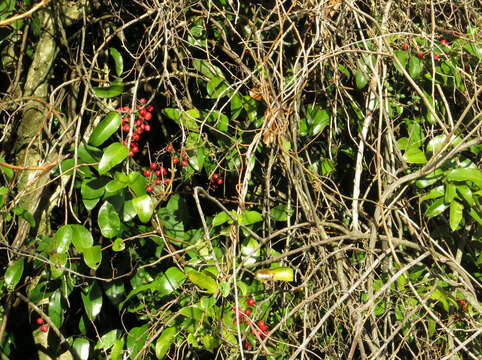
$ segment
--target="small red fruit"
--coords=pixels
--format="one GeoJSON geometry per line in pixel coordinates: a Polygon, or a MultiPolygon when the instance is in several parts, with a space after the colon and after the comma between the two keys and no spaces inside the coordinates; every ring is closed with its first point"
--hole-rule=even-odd
{"type": "Polygon", "coordinates": [[[150,169],[155,170],[157,168],[157,164],[155,163],[151,163],[150,165],[150,169]]]}
{"type": "Polygon", "coordinates": [[[134,156],[134,152],[132,151],[130,151],[128,155],[131,157],[134,156]]]}
{"type": "Polygon", "coordinates": [[[233,323],[234,326],[237,326],[238,321],[236,320],[234,320],[233,323]]]}
{"type": "Polygon", "coordinates": [[[151,171],[149,170],[145,170],[144,173],[145,178],[146,177],[150,177],[151,175],[151,171]]]}
{"type": "Polygon", "coordinates": [[[219,178],[218,180],[217,178],[217,183],[218,185],[222,185],[223,183],[223,179],[219,178]]]}
{"type": "Polygon", "coordinates": [[[156,179],[155,183],[156,185],[160,185],[161,183],[161,179],[157,178],[159,179],[156,179]]]}
{"type": "Polygon", "coordinates": [[[127,124],[125,124],[122,126],[122,130],[125,132],[129,132],[130,128],[131,127],[127,124]]]}
{"type": "Polygon", "coordinates": [[[138,153],[139,151],[139,149],[137,145],[133,146],[132,145],[131,151],[134,153],[138,153]]]}
{"type": "Polygon", "coordinates": [[[151,120],[152,116],[152,113],[148,112],[146,112],[144,116],[143,114],[144,119],[148,121],[151,120]]]}
{"type": "Polygon", "coordinates": [[[141,109],[139,112],[140,116],[143,116],[144,117],[147,112],[147,110],[145,109],[141,109]]]}
{"type": "Polygon", "coordinates": [[[250,316],[252,311],[250,308],[247,308],[244,312],[244,313],[246,316],[250,316]]]}
{"type": "Polygon", "coordinates": [[[140,126],[144,123],[143,122],[141,119],[137,119],[139,120],[136,120],[135,124],[137,125],[135,126],[140,126]]]}
{"type": "Polygon", "coordinates": [[[219,178],[219,174],[214,174],[212,177],[213,180],[217,180],[219,178]]]}
{"type": "Polygon", "coordinates": [[[138,141],[140,140],[140,136],[137,134],[133,134],[132,139],[134,141],[138,141]]]}
{"type": "Polygon", "coordinates": [[[142,98],[139,100],[141,104],[144,104],[148,101],[144,98],[142,98]]]}
{"type": "Polygon", "coordinates": [[[48,326],[44,324],[44,325],[41,326],[40,329],[42,332],[48,332],[48,326]]]}
{"type": "Polygon", "coordinates": [[[247,302],[248,306],[254,306],[255,302],[255,299],[253,298],[249,298],[247,302]]]}
{"type": "Polygon", "coordinates": [[[165,184],[168,185],[170,184],[171,180],[168,178],[165,179],[165,184]]]}
{"type": "Polygon", "coordinates": [[[130,121],[130,119],[126,117],[125,117],[123,118],[122,119],[122,123],[129,123],[130,121]]]}
{"type": "Polygon", "coordinates": [[[168,152],[172,152],[174,149],[172,145],[168,145],[166,148],[166,149],[168,152]]]}
{"type": "Polygon", "coordinates": [[[424,53],[417,53],[417,57],[420,59],[422,59],[424,55],[422,54],[424,53]]]}
{"type": "Polygon", "coordinates": [[[442,42],[440,43],[446,46],[449,46],[450,45],[448,41],[445,39],[443,39],[439,42],[442,42]]]}
{"type": "Polygon", "coordinates": [[[41,318],[37,318],[36,321],[36,322],[38,325],[42,325],[44,322],[45,321],[41,318]]]}
{"type": "Polygon", "coordinates": [[[462,311],[465,312],[467,311],[467,304],[464,304],[462,307],[462,311]]]}
{"type": "Polygon", "coordinates": [[[407,43],[403,43],[405,44],[402,44],[402,49],[404,50],[408,50],[409,46],[407,43]]]}
{"type": "Polygon", "coordinates": [[[152,105],[148,105],[146,108],[146,109],[148,112],[152,112],[154,110],[154,106],[152,105]]]}
{"type": "Polygon", "coordinates": [[[159,177],[161,176],[161,170],[156,170],[155,173],[156,176],[159,177]]]}
{"type": "Polygon", "coordinates": [[[151,130],[151,126],[149,124],[145,124],[144,126],[144,130],[146,131],[150,131],[151,130]]]}
{"type": "Polygon", "coordinates": [[[460,305],[464,305],[465,304],[465,300],[461,299],[459,300],[458,301],[459,306],[460,305]]]}
{"type": "Polygon", "coordinates": [[[266,331],[267,329],[267,327],[264,321],[263,320],[259,320],[258,323],[259,328],[263,331],[266,331]]]}
{"type": "Polygon", "coordinates": [[[147,186],[146,190],[149,194],[150,193],[153,191],[153,187],[149,185],[150,186],[147,186]]]}
{"type": "Polygon", "coordinates": [[[136,130],[136,133],[139,135],[141,135],[143,131],[144,130],[140,127],[139,126],[136,130]]]}
{"type": "Polygon", "coordinates": [[[179,161],[177,157],[174,157],[173,160],[173,164],[177,164],[179,161]]]}
{"type": "Polygon", "coordinates": [[[162,168],[160,169],[163,175],[166,176],[167,175],[167,171],[164,167],[160,167],[162,168]]]}
{"type": "Polygon", "coordinates": [[[184,160],[181,162],[181,166],[186,167],[188,164],[186,160],[184,160]]]}
{"type": "Polygon", "coordinates": [[[439,55],[433,55],[434,62],[435,60],[436,62],[439,58],[439,55]]]}
{"type": "Polygon", "coordinates": [[[249,342],[245,342],[244,347],[245,350],[250,350],[251,348],[251,344],[249,342]]]}

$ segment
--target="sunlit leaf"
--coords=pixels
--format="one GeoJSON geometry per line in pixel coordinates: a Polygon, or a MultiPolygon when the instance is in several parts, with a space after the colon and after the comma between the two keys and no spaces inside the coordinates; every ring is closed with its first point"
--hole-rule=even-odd
{"type": "Polygon", "coordinates": [[[101,98],[110,98],[118,96],[123,92],[123,86],[122,79],[118,78],[112,82],[110,86],[104,87],[93,87],[93,90],[96,95],[97,96],[101,98]]]}
{"type": "Polygon", "coordinates": [[[164,329],[158,338],[156,342],[155,350],[157,359],[163,359],[165,355],[174,341],[175,340],[175,336],[177,332],[177,329],[173,327],[169,327],[169,328],[164,329]]]}
{"type": "Polygon", "coordinates": [[[105,142],[109,138],[118,130],[121,123],[121,115],[117,112],[109,112],[105,118],[96,126],[89,139],[89,144],[94,146],[98,146],[105,142]]]}
{"type": "Polygon", "coordinates": [[[22,257],[16,261],[11,265],[9,265],[5,273],[5,283],[8,287],[12,289],[13,288],[17,285],[21,278],[23,273],[24,267],[24,258],[22,257]]]}
{"type": "Polygon", "coordinates": [[[107,238],[112,238],[118,235],[120,231],[121,226],[120,219],[115,209],[112,204],[107,201],[105,201],[99,210],[98,217],[98,224],[100,229],[103,236],[107,238]]]}
{"type": "Polygon", "coordinates": [[[102,291],[100,287],[97,282],[93,282],[89,287],[87,293],[82,292],[81,295],[84,306],[85,311],[88,317],[93,321],[101,311],[103,302],[102,299],[102,291]]]}
{"type": "Polygon", "coordinates": [[[108,172],[112,168],[122,162],[127,157],[129,153],[129,149],[124,145],[120,143],[116,142],[117,143],[113,143],[106,148],[105,149],[102,157],[99,164],[99,173],[104,174],[108,172]]]}
{"type": "Polygon", "coordinates": [[[90,349],[90,345],[88,340],[84,338],[79,337],[74,340],[72,347],[74,353],[77,357],[78,359],[83,360],[87,360],[89,359],[90,349]]]}
{"type": "Polygon", "coordinates": [[[101,262],[102,258],[102,254],[101,247],[98,245],[90,247],[83,249],[84,260],[87,265],[90,268],[96,270],[99,266],[101,262]]]}
{"type": "Polygon", "coordinates": [[[93,239],[92,235],[83,225],[77,224],[73,224],[72,226],[71,224],[72,234],[72,242],[78,251],[82,253],[83,249],[91,247],[93,244],[93,239]]]}
{"type": "Polygon", "coordinates": [[[192,283],[212,294],[216,292],[218,287],[217,288],[217,283],[213,278],[206,274],[202,273],[190,268],[186,267],[185,270],[189,279],[192,283]]]}
{"type": "Polygon", "coordinates": [[[135,210],[140,220],[145,223],[149,221],[151,218],[153,213],[154,207],[151,197],[146,194],[132,199],[132,203],[135,210]]]}
{"type": "Polygon", "coordinates": [[[451,231],[455,231],[456,230],[463,216],[463,212],[464,206],[455,200],[453,200],[450,204],[450,221],[449,219],[451,231]]]}
{"type": "Polygon", "coordinates": [[[122,56],[119,51],[115,48],[109,48],[110,54],[114,60],[115,63],[116,75],[120,77],[123,71],[123,60],[122,56]]]}
{"type": "Polygon", "coordinates": [[[445,209],[449,206],[444,203],[444,199],[440,199],[436,201],[426,210],[425,215],[427,218],[431,218],[436,216],[440,214],[445,211],[445,209]]]}

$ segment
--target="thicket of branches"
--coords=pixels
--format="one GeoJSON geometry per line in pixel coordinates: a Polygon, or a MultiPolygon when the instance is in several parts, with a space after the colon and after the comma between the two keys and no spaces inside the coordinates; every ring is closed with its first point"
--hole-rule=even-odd
{"type": "MultiPolygon", "coordinates": [[[[480,5],[477,1],[400,2],[322,1],[41,1],[32,12],[30,3],[18,1],[13,9],[2,0],[1,83],[0,159],[2,182],[0,256],[2,274],[24,257],[23,273],[11,289],[6,274],[2,283],[0,346],[4,357],[15,358],[23,343],[50,346],[54,340],[37,331],[31,340],[19,340],[19,327],[15,323],[16,306],[51,317],[45,299],[58,288],[62,296],[62,321],[50,323],[61,345],[48,356],[77,349],[69,339],[86,338],[95,357],[113,356],[112,349],[93,350],[98,340],[106,331],[119,328],[119,338],[141,323],[148,323],[148,333],[139,335],[139,348],[121,346],[133,358],[160,356],[153,345],[162,331],[186,315],[178,307],[196,304],[205,293],[187,280],[168,301],[156,298],[155,292],[137,300],[143,305],[129,312],[107,304],[109,282],[125,283],[124,301],[144,266],[160,266],[159,274],[170,266],[217,266],[216,282],[230,284],[228,294],[213,293],[220,315],[211,328],[201,320],[201,332],[179,324],[168,356],[182,358],[188,345],[192,355],[221,358],[336,359],[478,359],[481,355],[481,176],[480,5]],[[173,170],[172,182],[155,196],[159,208],[177,194],[189,204],[189,219],[178,238],[187,239],[197,227],[217,260],[200,264],[190,253],[196,243],[185,244],[165,235],[163,220],[122,229],[127,250],[116,254],[97,226],[97,207],[87,210],[78,150],[106,114],[125,106],[136,107],[142,97],[156,108],[151,132],[140,142],[141,151],[122,164],[122,172],[143,171],[155,158],[175,169],[165,149],[168,144],[205,164],[199,169],[191,162],[188,170],[173,170]],[[102,264],[97,273],[80,264],[79,254],[71,250],[59,285],[48,269],[53,263],[45,243],[64,224],[83,224],[102,246],[102,264]],[[221,318],[244,296],[240,283],[252,285],[270,323],[270,334],[262,339],[239,327],[228,328],[221,318]],[[97,286],[104,292],[106,315],[90,322],[66,303],[82,304],[79,288],[97,286]],[[254,271],[276,262],[295,271],[295,281],[256,283],[254,271]],[[142,252],[142,241],[155,233],[164,239],[160,254],[142,252]],[[249,210],[262,214],[262,222],[245,226],[233,216],[249,210]],[[260,252],[253,263],[243,258],[243,245],[252,238],[260,252]],[[229,214],[231,224],[222,230],[211,222],[217,213],[229,214]],[[63,175],[59,163],[74,158],[76,172],[63,175]],[[117,83],[115,69],[119,62],[110,49],[120,52],[124,69],[117,83]],[[212,186],[212,174],[220,174],[224,182],[216,190],[212,186]],[[115,93],[120,86],[119,96],[103,96],[98,88],[107,87],[115,93]],[[53,282],[42,290],[46,297],[35,294],[36,284],[53,282]],[[73,289],[66,293],[60,288],[70,281],[73,289]],[[213,336],[215,346],[206,345],[205,336],[213,336]],[[83,317],[85,332],[79,331],[78,321],[83,317]],[[189,116],[176,118],[169,109],[189,116]],[[16,23],[8,20],[24,13],[16,23]]],[[[33,316],[20,316],[22,324],[32,322],[33,316]]]]}

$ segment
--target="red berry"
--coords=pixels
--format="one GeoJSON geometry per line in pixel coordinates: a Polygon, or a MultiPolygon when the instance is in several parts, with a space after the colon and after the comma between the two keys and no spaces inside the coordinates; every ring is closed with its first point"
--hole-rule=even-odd
{"type": "Polygon", "coordinates": [[[464,70],[467,71],[469,70],[469,64],[465,64],[464,66],[464,70]]]}
{"type": "Polygon", "coordinates": [[[172,152],[174,149],[172,145],[168,145],[166,149],[168,152],[172,152]]]}
{"type": "Polygon", "coordinates": [[[237,326],[238,321],[236,320],[234,320],[233,323],[234,326],[237,326]]]}
{"type": "Polygon", "coordinates": [[[402,49],[404,50],[408,50],[409,46],[407,43],[403,43],[405,44],[402,44],[402,49]]]}
{"type": "Polygon", "coordinates": [[[171,180],[168,178],[165,179],[165,184],[168,185],[170,184],[171,180]]]}
{"type": "Polygon", "coordinates": [[[122,130],[125,132],[129,132],[130,128],[131,127],[127,124],[125,124],[122,126],[122,130]]]}
{"type": "Polygon", "coordinates": [[[151,175],[151,171],[149,170],[145,170],[144,173],[145,178],[146,177],[150,177],[151,175]]]}
{"type": "Polygon", "coordinates": [[[45,321],[41,318],[37,318],[36,321],[36,322],[38,325],[42,325],[44,322],[45,321]]]}
{"type": "Polygon", "coordinates": [[[145,125],[146,124],[142,123],[141,122],[140,127],[142,130],[145,130],[145,125]]]}
{"type": "Polygon", "coordinates": [[[157,168],[157,164],[155,163],[151,163],[150,165],[150,169],[154,170],[155,169],[157,168]]]}
{"type": "Polygon", "coordinates": [[[146,190],[149,194],[150,193],[153,191],[153,187],[151,186],[147,186],[146,190]]]}
{"type": "Polygon", "coordinates": [[[44,324],[44,325],[41,326],[40,329],[42,332],[48,332],[48,326],[44,324]]]}
{"type": "Polygon", "coordinates": [[[141,109],[139,112],[140,116],[145,116],[145,115],[147,111],[146,109],[141,109]]]}
{"type": "Polygon", "coordinates": [[[160,185],[161,183],[161,179],[157,178],[159,179],[156,179],[155,183],[156,185],[160,185]]]}
{"type": "Polygon", "coordinates": [[[440,43],[446,46],[449,46],[449,42],[445,39],[443,39],[439,42],[442,42],[440,43]]]}
{"type": "Polygon", "coordinates": [[[130,151],[129,154],[130,157],[134,156],[134,152],[132,151],[130,151]]]}
{"type": "Polygon", "coordinates": [[[141,126],[143,123],[141,119],[137,119],[139,120],[136,120],[135,124],[137,125],[135,126],[141,126]]]}
{"type": "Polygon", "coordinates": [[[439,55],[433,55],[433,58],[436,62],[439,58],[439,55]]]}
{"type": "Polygon", "coordinates": [[[459,305],[464,305],[465,304],[465,300],[461,299],[459,300],[458,301],[459,305]]]}
{"type": "Polygon", "coordinates": [[[144,129],[146,131],[150,131],[151,130],[151,126],[149,124],[145,124],[144,129]]]}
{"type": "Polygon", "coordinates": [[[139,135],[141,135],[143,131],[144,130],[140,127],[139,126],[136,130],[136,133],[139,135]]]}
{"type": "Polygon", "coordinates": [[[255,302],[255,299],[253,298],[249,298],[247,302],[248,306],[254,306],[255,302]]]}
{"type": "Polygon", "coordinates": [[[258,323],[259,328],[263,331],[266,331],[267,329],[267,327],[264,321],[263,320],[259,320],[258,323]]]}
{"type": "Polygon", "coordinates": [[[251,344],[249,342],[245,342],[244,347],[245,350],[250,350],[251,348],[251,344]]]}
{"type": "Polygon", "coordinates": [[[132,139],[132,140],[137,141],[141,140],[140,139],[140,136],[137,134],[133,134],[132,139]]]}
{"type": "Polygon", "coordinates": [[[152,113],[148,112],[146,112],[144,116],[143,114],[145,120],[149,121],[149,119],[150,121],[152,117],[152,113]]]}
{"type": "Polygon", "coordinates": [[[217,184],[213,184],[212,187],[213,189],[217,189],[218,187],[218,185],[217,184]]]}
{"type": "Polygon", "coordinates": [[[424,55],[422,54],[424,53],[417,53],[417,57],[420,59],[422,59],[424,55]]]}
{"type": "Polygon", "coordinates": [[[217,178],[217,183],[218,185],[222,185],[223,183],[223,179],[219,178],[218,180],[217,178]]]}
{"type": "Polygon", "coordinates": [[[144,104],[148,101],[144,98],[142,98],[139,100],[141,104],[144,104]]]}
{"type": "Polygon", "coordinates": [[[179,161],[177,157],[174,157],[173,160],[173,164],[177,164],[179,161]]]}
{"type": "Polygon", "coordinates": [[[161,170],[156,170],[155,173],[156,176],[159,177],[161,176],[161,170]]]}
{"type": "Polygon", "coordinates": [[[184,160],[181,162],[181,166],[186,167],[188,164],[186,160],[184,160]]]}
{"type": "Polygon", "coordinates": [[[161,167],[160,171],[161,170],[163,175],[166,176],[167,175],[167,171],[164,167],[161,167]]]}
{"type": "Polygon", "coordinates": [[[154,106],[152,105],[148,105],[146,108],[146,109],[148,112],[152,112],[154,110],[154,106]]]}
{"type": "Polygon", "coordinates": [[[252,311],[250,308],[247,308],[244,313],[246,316],[250,316],[252,311]]]}
{"type": "Polygon", "coordinates": [[[467,304],[464,304],[462,307],[462,311],[465,312],[467,311],[467,304]]]}
{"type": "Polygon", "coordinates": [[[129,123],[130,121],[130,119],[126,117],[125,117],[123,118],[122,119],[122,123],[129,123]]]}
{"type": "Polygon", "coordinates": [[[217,180],[219,178],[219,174],[214,174],[212,177],[213,180],[217,180]]]}
{"type": "Polygon", "coordinates": [[[131,151],[134,153],[138,153],[139,151],[139,149],[137,145],[133,146],[132,145],[131,151]]]}

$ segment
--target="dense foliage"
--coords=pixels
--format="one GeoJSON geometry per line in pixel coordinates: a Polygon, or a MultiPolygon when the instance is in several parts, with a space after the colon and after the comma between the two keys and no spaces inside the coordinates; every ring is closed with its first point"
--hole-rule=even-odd
{"type": "Polygon", "coordinates": [[[281,1],[146,1],[0,0],[0,355],[2,359],[407,359],[476,359],[482,356],[481,292],[482,282],[481,62],[480,11],[475,2],[281,1]]]}

